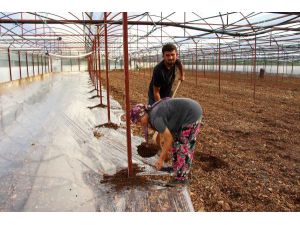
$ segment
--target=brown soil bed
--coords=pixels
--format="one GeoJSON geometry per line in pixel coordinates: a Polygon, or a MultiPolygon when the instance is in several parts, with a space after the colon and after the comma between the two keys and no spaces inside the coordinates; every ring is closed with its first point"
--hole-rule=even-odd
{"type": "MultiPolygon", "coordinates": [[[[218,73],[198,72],[197,79],[195,72],[186,72],[186,80],[181,85],[175,97],[187,97],[197,100],[204,109],[204,124],[198,137],[193,165],[190,177],[190,193],[195,211],[300,211],[300,182],[300,79],[291,77],[273,76],[267,76],[263,79],[255,79],[249,74],[241,74],[221,73],[220,92],[219,87],[218,73]]],[[[131,72],[130,71],[130,102],[131,106],[139,102],[147,103],[147,91],[152,71],[131,72]]],[[[120,71],[110,72],[110,93],[125,109],[124,86],[124,73],[120,71]]],[[[135,135],[143,136],[142,128],[132,125],[132,130],[135,135]]]]}
{"type": "Polygon", "coordinates": [[[157,145],[153,143],[149,143],[143,142],[138,146],[137,147],[137,151],[140,156],[144,158],[147,158],[152,157],[156,155],[160,149],[161,148],[157,145]]]}

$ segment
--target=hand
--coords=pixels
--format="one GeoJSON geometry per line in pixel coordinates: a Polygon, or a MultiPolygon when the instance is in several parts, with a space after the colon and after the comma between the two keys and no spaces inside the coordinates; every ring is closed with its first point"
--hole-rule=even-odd
{"type": "Polygon", "coordinates": [[[163,161],[160,157],[156,162],[155,165],[156,169],[159,170],[162,168],[164,162],[163,161]]]}
{"type": "Polygon", "coordinates": [[[185,75],[183,75],[179,77],[179,80],[184,81],[185,79],[185,75]]]}

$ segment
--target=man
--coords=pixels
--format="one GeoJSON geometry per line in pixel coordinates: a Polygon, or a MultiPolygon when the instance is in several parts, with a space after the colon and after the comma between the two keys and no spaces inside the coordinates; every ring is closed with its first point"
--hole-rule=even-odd
{"type": "Polygon", "coordinates": [[[195,101],[188,98],[166,98],[168,99],[163,99],[156,103],[152,107],[148,107],[142,104],[135,105],[131,110],[131,121],[134,123],[138,123],[145,127],[149,125],[161,135],[163,143],[161,146],[162,151],[158,160],[156,161],[155,166],[157,170],[161,170],[165,161],[167,161],[171,156],[173,165],[173,170],[176,176],[174,182],[182,183],[186,181],[192,163],[196,141],[197,134],[199,133],[202,114],[202,107],[195,101]]]}
{"type": "Polygon", "coordinates": [[[149,85],[148,96],[148,104],[151,105],[155,102],[160,100],[162,98],[171,97],[172,93],[171,90],[175,79],[176,73],[176,67],[178,67],[180,74],[179,80],[183,80],[185,79],[182,62],[177,58],[177,49],[175,45],[168,43],[163,46],[162,51],[163,56],[163,60],[154,67],[153,73],[151,81],[149,85]]]}

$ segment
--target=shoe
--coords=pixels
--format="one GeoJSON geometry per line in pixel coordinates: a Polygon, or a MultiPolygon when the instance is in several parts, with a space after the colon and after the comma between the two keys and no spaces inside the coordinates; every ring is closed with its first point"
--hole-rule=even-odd
{"type": "Polygon", "coordinates": [[[163,167],[159,170],[161,171],[171,173],[173,172],[173,168],[170,166],[166,167],[163,167]]]}

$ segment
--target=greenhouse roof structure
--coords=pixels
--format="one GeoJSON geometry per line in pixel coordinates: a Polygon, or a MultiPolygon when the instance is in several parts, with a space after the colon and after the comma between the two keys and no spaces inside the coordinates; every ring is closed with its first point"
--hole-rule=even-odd
{"type": "MultiPolygon", "coordinates": [[[[130,57],[152,56],[160,54],[161,47],[164,43],[171,42],[176,44],[179,50],[179,54],[188,58],[196,54],[201,57],[213,57],[220,50],[222,59],[244,59],[250,58],[255,48],[257,59],[284,61],[299,61],[300,14],[288,12],[254,12],[250,13],[236,12],[217,13],[213,14],[192,12],[172,13],[130,12],[127,17],[128,23],[128,51],[130,57]]],[[[0,49],[20,50],[69,56],[87,54],[93,50],[93,43],[99,34],[100,43],[107,37],[109,57],[117,60],[123,56],[123,13],[86,12],[78,13],[64,13],[30,12],[1,12],[0,29],[1,34],[0,49]],[[105,35],[105,23],[107,28],[107,35],[105,35]]],[[[100,52],[104,51],[100,44],[100,52]]]]}

